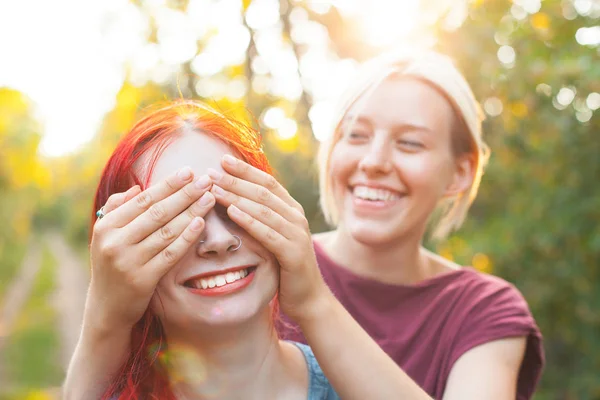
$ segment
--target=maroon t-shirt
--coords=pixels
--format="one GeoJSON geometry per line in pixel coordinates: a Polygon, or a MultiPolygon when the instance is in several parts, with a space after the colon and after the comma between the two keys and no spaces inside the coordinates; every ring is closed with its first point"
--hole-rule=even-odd
{"type": "MultiPolygon", "coordinates": [[[[355,319],[395,362],[430,395],[437,399],[442,398],[451,368],[460,356],[477,345],[504,338],[520,336],[527,337],[526,353],[519,373],[517,389],[517,400],[530,399],[538,382],[544,363],[544,357],[541,334],[522,295],[514,286],[499,278],[467,268],[449,272],[411,286],[387,284],[360,277],[332,261],[316,243],[315,249],[321,273],[332,292],[355,319]]],[[[283,315],[286,324],[279,326],[280,335],[285,339],[306,343],[305,338],[295,324],[283,315]]]]}

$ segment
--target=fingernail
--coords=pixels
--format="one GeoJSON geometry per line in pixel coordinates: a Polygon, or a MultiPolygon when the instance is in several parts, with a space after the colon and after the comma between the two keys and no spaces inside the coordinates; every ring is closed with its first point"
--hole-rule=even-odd
{"type": "Polygon", "coordinates": [[[222,178],[222,174],[220,172],[215,170],[211,168],[208,169],[208,174],[213,180],[217,182],[222,178]]]}
{"type": "Polygon", "coordinates": [[[210,179],[207,175],[203,175],[195,182],[195,186],[200,189],[202,189],[208,187],[210,184],[210,179]]]}
{"type": "Polygon", "coordinates": [[[190,167],[185,167],[180,170],[179,170],[177,174],[180,179],[185,180],[189,179],[192,176],[192,172],[190,167]]]}
{"type": "Polygon", "coordinates": [[[226,163],[232,166],[234,166],[237,162],[238,160],[234,157],[228,154],[227,154],[225,155],[224,155],[223,159],[225,162],[226,163]]]}
{"type": "Polygon", "coordinates": [[[229,210],[232,214],[240,216],[241,214],[241,210],[234,205],[230,205],[229,208],[229,210]]]}
{"type": "Polygon", "coordinates": [[[191,230],[196,231],[200,230],[202,227],[202,219],[199,217],[195,217],[190,224],[190,226],[191,230]]]}
{"type": "Polygon", "coordinates": [[[200,205],[204,206],[208,205],[211,201],[211,196],[210,192],[207,192],[203,194],[204,195],[200,198],[199,203],[200,205]]]}
{"type": "Polygon", "coordinates": [[[225,194],[224,190],[220,187],[216,185],[213,185],[212,190],[215,193],[220,196],[224,196],[225,194]]]}

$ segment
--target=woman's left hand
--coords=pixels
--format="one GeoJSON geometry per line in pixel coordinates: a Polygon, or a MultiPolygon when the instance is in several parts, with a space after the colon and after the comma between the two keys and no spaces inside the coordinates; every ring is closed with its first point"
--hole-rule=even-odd
{"type": "Polygon", "coordinates": [[[211,192],[215,195],[217,202],[227,207],[229,217],[274,254],[280,265],[280,278],[279,301],[283,312],[298,323],[315,312],[320,301],[328,291],[318,268],[308,224],[302,207],[274,177],[234,157],[226,155],[221,162],[226,174],[210,169],[208,173],[213,182],[211,192]]]}

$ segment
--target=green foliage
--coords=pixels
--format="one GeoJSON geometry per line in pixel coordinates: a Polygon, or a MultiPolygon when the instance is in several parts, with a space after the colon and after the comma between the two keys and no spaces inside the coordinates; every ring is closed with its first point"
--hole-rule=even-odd
{"type": "Polygon", "coordinates": [[[500,116],[488,118],[484,126],[486,137],[492,148],[492,157],[468,223],[457,235],[478,252],[486,253],[493,261],[494,273],[516,284],[526,297],[544,336],[547,364],[538,394],[539,399],[600,399],[600,382],[597,378],[600,367],[600,292],[594,290],[600,280],[600,236],[597,225],[600,220],[600,188],[597,184],[600,173],[600,141],[594,136],[600,129],[600,122],[597,111],[588,122],[580,122],[588,93],[599,90],[600,67],[597,48],[581,46],[575,41],[575,33],[579,27],[591,26],[590,18],[579,16],[571,20],[564,19],[563,11],[571,2],[546,1],[539,12],[520,21],[511,16],[509,1],[489,0],[471,11],[471,16],[459,30],[445,35],[440,47],[453,53],[481,101],[493,96],[502,101],[503,111],[500,116]],[[498,34],[505,45],[515,48],[516,59],[512,67],[502,66],[496,55],[498,34]],[[562,87],[570,87],[577,95],[566,108],[557,103],[556,96],[562,87]]]}
{"type": "Polygon", "coordinates": [[[0,248],[1,259],[0,270],[0,307],[2,307],[3,301],[3,297],[8,286],[16,274],[22,262],[26,247],[25,243],[6,240],[2,242],[2,248],[0,248]]]}
{"type": "Polygon", "coordinates": [[[30,233],[30,227],[34,212],[39,202],[39,187],[47,183],[44,169],[37,157],[37,149],[40,137],[38,124],[33,116],[33,112],[29,100],[20,93],[12,89],[0,88],[0,304],[2,304],[4,292],[21,263],[26,242],[30,233]]]}
{"type": "Polygon", "coordinates": [[[58,386],[62,379],[62,373],[58,363],[58,337],[55,328],[55,319],[56,311],[52,308],[51,297],[55,284],[55,273],[57,262],[47,247],[43,250],[41,266],[32,289],[31,295],[17,321],[13,334],[9,337],[3,357],[8,370],[8,375],[17,386],[11,390],[20,390],[58,386]]]}
{"type": "MultiPolygon", "coordinates": [[[[492,157],[483,180],[479,196],[463,229],[436,248],[445,256],[496,274],[514,283],[524,294],[545,338],[547,364],[536,400],[600,399],[600,335],[600,293],[595,289],[600,279],[600,232],[596,225],[600,218],[600,156],[600,142],[595,136],[600,129],[597,109],[592,115],[584,102],[590,92],[600,92],[599,46],[580,46],[575,39],[578,28],[598,25],[593,16],[576,14],[573,0],[544,0],[539,11],[529,15],[518,6],[525,1],[495,0],[472,0],[468,18],[455,32],[438,28],[438,49],[453,56],[484,106],[491,97],[502,104],[502,112],[484,122],[485,137],[492,149],[492,157]],[[516,54],[515,62],[504,65],[498,60],[499,47],[510,46],[516,54]],[[563,106],[556,99],[561,89],[574,92],[575,98],[563,106]]],[[[26,100],[16,92],[0,89],[0,171],[0,292],[19,264],[33,209],[37,209],[36,227],[59,226],[82,250],[86,248],[92,199],[102,166],[122,134],[130,127],[144,105],[167,98],[195,96],[195,90],[202,81],[194,77],[189,62],[181,65],[182,79],[160,87],[125,84],[118,96],[115,108],[106,117],[97,137],[79,153],[52,162],[52,187],[34,157],[39,135],[26,100]],[[46,187],[52,201],[38,201],[41,187],[46,187]]],[[[297,101],[250,91],[243,100],[218,100],[218,106],[230,115],[246,108],[258,121],[264,109],[277,106],[298,123],[298,136],[284,140],[263,126],[265,149],[280,181],[304,207],[314,233],[326,229],[319,207],[315,157],[317,146],[306,115],[312,101],[306,92],[297,101]]],[[[40,325],[17,337],[19,346],[31,347],[38,356],[20,356],[15,365],[32,365],[31,373],[19,372],[19,378],[36,385],[56,383],[48,364],[41,359],[52,360],[48,346],[55,340],[48,324],[53,311],[33,302],[27,307],[48,314],[39,318],[40,325]],[[49,374],[43,383],[42,374],[49,374]]],[[[376,53],[353,28],[354,23],[333,7],[323,15],[308,10],[309,18],[326,26],[333,56],[362,60],[376,53]]],[[[243,65],[233,66],[217,74],[226,81],[245,76],[247,82],[252,82],[252,59],[259,52],[251,40],[243,65]]],[[[288,19],[281,17],[282,35],[286,42],[293,42],[288,19]]],[[[292,46],[297,57],[302,54],[302,46],[292,46]]],[[[305,2],[294,2],[294,7],[306,7],[305,2]]],[[[177,9],[185,9],[185,2],[177,2],[177,9]]],[[[158,40],[154,31],[149,40],[158,40]]],[[[50,288],[38,288],[42,294],[50,288]]]]}

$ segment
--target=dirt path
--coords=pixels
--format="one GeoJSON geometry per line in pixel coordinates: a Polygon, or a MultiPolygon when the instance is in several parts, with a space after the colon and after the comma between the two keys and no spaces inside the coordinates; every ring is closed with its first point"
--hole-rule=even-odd
{"type": "Polygon", "coordinates": [[[32,240],[29,245],[24,259],[17,275],[7,289],[4,300],[2,309],[0,311],[0,387],[3,387],[7,379],[1,356],[8,337],[18,316],[29,297],[35,280],[36,275],[40,268],[41,262],[41,249],[38,241],[32,240]]]}
{"type": "Polygon", "coordinates": [[[48,233],[45,238],[57,262],[56,279],[56,290],[52,300],[57,312],[58,322],[58,330],[61,343],[60,355],[61,365],[66,369],[79,337],[89,279],[89,270],[85,264],[65,240],[63,236],[57,233],[48,233]]]}

